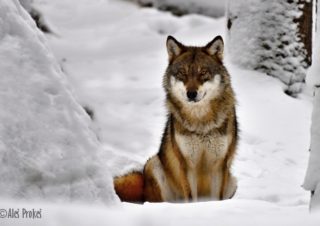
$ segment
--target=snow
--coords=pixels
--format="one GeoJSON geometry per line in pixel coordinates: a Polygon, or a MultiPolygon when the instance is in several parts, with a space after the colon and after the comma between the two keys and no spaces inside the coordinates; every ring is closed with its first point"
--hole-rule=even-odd
{"type": "Polygon", "coordinates": [[[117,199],[113,190],[112,181],[106,164],[103,160],[102,149],[90,127],[90,119],[83,109],[76,101],[59,66],[47,46],[43,34],[37,29],[35,24],[29,15],[21,6],[18,1],[1,1],[0,8],[0,47],[1,57],[0,62],[1,80],[0,103],[1,107],[0,120],[0,174],[1,180],[0,185],[1,197],[7,197],[23,199],[63,201],[110,202],[117,199]]]}
{"type": "MultiPolygon", "coordinates": [[[[74,94],[82,105],[91,108],[94,113],[94,119],[91,126],[89,119],[80,121],[93,128],[103,148],[97,157],[110,167],[105,170],[106,180],[109,172],[113,175],[120,175],[135,169],[140,170],[148,158],[157,152],[166,119],[162,83],[162,78],[167,62],[165,43],[168,34],[172,35],[183,43],[191,45],[204,45],[218,35],[225,37],[225,18],[215,19],[198,15],[188,15],[180,17],[151,8],[141,8],[127,1],[109,0],[94,1],[86,0],[63,1],[35,0],[34,4],[46,18],[56,35],[47,35],[46,38],[57,60],[61,66],[74,90],[74,94]]],[[[237,109],[240,128],[240,143],[233,170],[238,180],[238,190],[233,200],[183,204],[170,204],[166,203],[137,205],[125,203],[117,203],[113,206],[93,205],[55,205],[39,202],[26,204],[16,200],[1,200],[1,208],[19,208],[23,207],[43,209],[43,219],[30,221],[23,219],[3,219],[2,224],[7,225],[18,223],[25,225],[175,225],[280,225],[317,225],[319,221],[318,216],[310,216],[308,212],[309,193],[301,187],[307,166],[310,135],[312,104],[311,97],[304,93],[294,99],[283,93],[284,83],[263,73],[246,70],[235,65],[226,53],[225,63],[230,72],[238,103],[237,109]]],[[[91,164],[97,159],[88,160],[87,154],[84,163],[91,164]]],[[[48,114],[57,114],[51,109],[48,114]]]]}
{"type": "Polygon", "coordinates": [[[307,198],[301,187],[306,165],[307,150],[309,146],[309,136],[311,103],[294,99],[282,94],[282,87],[281,82],[257,72],[247,71],[228,65],[233,77],[233,82],[238,101],[238,115],[241,133],[240,138],[240,147],[234,168],[234,172],[239,179],[238,184],[239,188],[236,197],[241,198],[263,200],[286,205],[296,205],[306,203],[307,198]]]}
{"type": "Polygon", "coordinates": [[[33,0],[19,0],[20,4],[24,7],[26,11],[31,12],[32,8],[33,0]]]}
{"type": "Polygon", "coordinates": [[[105,225],[122,226],[161,226],[166,225],[170,226],[179,225],[189,226],[200,225],[215,225],[232,226],[236,225],[255,226],[285,226],[283,225],[298,226],[304,225],[313,226],[317,226],[320,219],[318,215],[309,215],[303,207],[293,207],[281,208],[277,205],[262,201],[234,200],[235,201],[212,202],[208,202],[184,204],[171,204],[165,203],[153,204],[147,203],[143,205],[125,203],[113,207],[76,205],[65,205],[62,207],[41,203],[35,204],[18,203],[14,204],[8,201],[2,201],[2,207],[10,207],[16,210],[20,208],[39,210],[40,207],[42,219],[0,219],[2,226],[12,225],[35,226],[51,225],[56,226],[62,225],[67,226],[86,226],[90,225],[101,226],[105,225]]]}
{"type": "Polygon", "coordinates": [[[286,90],[290,93],[295,94],[300,92],[306,76],[306,69],[307,65],[304,61],[306,53],[303,48],[303,44],[298,36],[298,24],[291,22],[301,16],[301,10],[299,7],[298,0],[290,1],[280,1],[274,0],[270,1],[258,0],[252,0],[248,1],[241,0],[237,1],[233,1],[228,4],[228,17],[231,20],[227,23],[232,27],[228,31],[228,35],[229,51],[232,62],[246,68],[258,70],[280,79],[287,86],[286,90]]]}
{"type": "Polygon", "coordinates": [[[170,11],[174,13],[179,15],[181,14],[185,14],[194,13],[201,14],[217,18],[217,17],[221,17],[224,15],[225,9],[226,0],[209,0],[211,1],[205,0],[129,0],[138,3],[143,6],[152,6],[157,8],[161,10],[170,11]]]}

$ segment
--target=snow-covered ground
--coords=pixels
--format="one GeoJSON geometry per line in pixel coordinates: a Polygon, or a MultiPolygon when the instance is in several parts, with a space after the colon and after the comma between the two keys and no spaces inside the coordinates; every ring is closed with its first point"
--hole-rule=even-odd
{"type": "Polygon", "coordinates": [[[37,210],[41,209],[41,219],[0,219],[1,226],[13,225],[34,226],[42,226],[46,225],[51,226],[92,226],[161,226],[165,225],[170,226],[175,226],[179,225],[188,226],[202,225],[241,226],[319,226],[320,217],[316,215],[309,215],[304,206],[284,207],[263,201],[243,200],[230,200],[221,202],[209,202],[182,204],[171,204],[163,203],[153,204],[147,203],[143,205],[132,204],[126,203],[112,207],[80,205],[68,205],[60,206],[41,203],[34,204],[18,203],[12,204],[12,201],[2,201],[0,206],[8,206],[16,210],[24,208],[28,210],[37,210]]]}
{"type": "MultiPolygon", "coordinates": [[[[223,36],[225,32],[225,18],[217,19],[196,15],[178,17],[150,8],[140,8],[132,3],[118,0],[68,0],[35,0],[35,5],[43,14],[54,34],[47,36],[50,46],[74,90],[75,95],[82,105],[94,110],[93,126],[103,146],[108,165],[114,176],[135,169],[141,169],[146,160],[158,150],[161,134],[165,123],[164,94],[161,84],[167,61],[165,42],[167,35],[171,34],[183,43],[202,46],[219,34],[223,36]]],[[[305,93],[294,99],[284,94],[282,82],[261,73],[245,70],[233,65],[226,59],[226,65],[230,72],[238,101],[238,115],[241,131],[239,148],[233,170],[238,179],[238,190],[234,199],[226,201],[185,204],[118,204],[113,207],[97,206],[78,206],[70,205],[60,206],[38,203],[28,204],[30,208],[43,208],[42,220],[31,221],[6,219],[0,221],[4,225],[20,223],[27,225],[181,225],[302,225],[317,225],[319,218],[308,214],[309,193],[301,188],[307,166],[309,142],[310,120],[312,108],[311,98],[305,93]]],[[[10,200],[1,202],[0,208],[25,206],[23,203],[14,203],[10,200]]]]}

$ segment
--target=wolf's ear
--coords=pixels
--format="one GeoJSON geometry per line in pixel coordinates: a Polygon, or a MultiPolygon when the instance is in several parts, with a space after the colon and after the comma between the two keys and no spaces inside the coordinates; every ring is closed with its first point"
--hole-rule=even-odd
{"type": "Polygon", "coordinates": [[[169,61],[171,61],[176,57],[180,55],[183,51],[184,47],[184,45],[177,41],[174,37],[168,35],[166,43],[168,55],[169,57],[169,61]]]}
{"type": "Polygon", "coordinates": [[[221,36],[217,36],[210,42],[205,46],[205,50],[208,51],[206,52],[213,56],[217,56],[221,61],[223,60],[224,44],[223,40],[221,36]]]}

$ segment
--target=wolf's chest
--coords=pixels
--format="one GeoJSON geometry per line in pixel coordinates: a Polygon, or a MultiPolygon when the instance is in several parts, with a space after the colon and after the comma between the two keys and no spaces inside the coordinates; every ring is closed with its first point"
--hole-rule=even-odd
{"type": "Polygon", "coordinates": [[[186,159],[187,163],[190,167],[197,167],[197,165],[201,163],[212,164],[216,161],[223,158],[226,154],[228,149],[229,141],[230,140],[227,135],[222,135],[218,133],[213,133],[209,135],[205,136],[193,135],[182,135],[176,132],[175,137],[176,141],[181,153],[184,157],[186,159]]]}

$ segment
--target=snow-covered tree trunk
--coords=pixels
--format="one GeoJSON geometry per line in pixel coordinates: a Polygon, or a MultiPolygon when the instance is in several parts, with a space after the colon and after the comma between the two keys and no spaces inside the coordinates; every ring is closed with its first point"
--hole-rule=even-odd
{"type": "Polygon", "coordinates": [[[287,87],[285,91],[290,95],[294,95],[300,92],[302,83],[304,83],[306,75],[306,70],[311,62],[312,26],[312,4],[313,0],[239,0],[235,1],[229,0],[227,8],[227,22],[229,50],[230,56],[232,61],[247,68],[258,70],[280,79],[287,87]]]}
{"type": "Polygon", "coordinates": [[[313,63],[308,71],[307,84],[311,87],[315,89],[314,106],[312,117],[311,140],[309,162],[307,171],[303,187],[307,190],[312,192],[311,193],[310,210],[320,210],[320,20],[319,22],[320,16],[318,1],[317,2],[317,7],[315,8],[317,12],[317,21],[315,29],[315,39],[314,37],[315,44],[313,54],[313,63]]]}
{"type": "MultiPolygon", "coordinates": [[[[314,102],[314,107],[312,117],[311,140],[310,152],[309,163],[305,180],[303,187],[307,190],[311,192],[310,210],[320,210],[320,88],[317,88],[315,93],[314,102]]],[[[320,77],[320,70],[319,75],[320,77]]]]}

